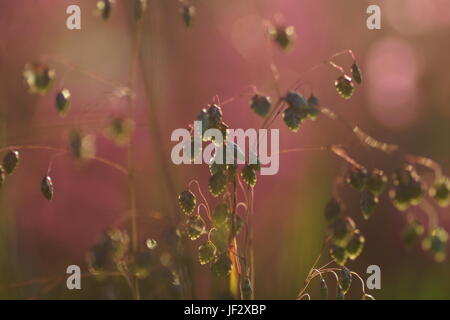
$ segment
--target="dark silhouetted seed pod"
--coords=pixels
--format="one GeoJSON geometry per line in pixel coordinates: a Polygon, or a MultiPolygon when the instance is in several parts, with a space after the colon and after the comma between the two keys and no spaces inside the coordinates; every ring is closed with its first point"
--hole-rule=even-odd
{"type": "Polygon", "coordinates": [[[198,255],[199,261],[201,265],[207,264],[211,262],[215,259],[216,255],[216,248],[214,245],[211,241],[208,241],[200,246],[199,245],[198,251],[198,255]]]}
{"type": "Polygon", "coordinates": [[[110,17],[112,9],[113,0],[101,0],[97,2],[97,9],[100,14],[100,15],[104,20],[108,20],[110,17]]]}
{"type": "Polygon", "coordinates": [[[376,209],[378,205],[379,201],[378,197],[371,192],[366,190],[361,193],[360,202],[360,209],[364,218],[364,219],[368,220],[376,209]]]}
{"type": "Polygon", "coordinates": [[[220,171],[210,177],[208,183],[208,188],[211,194],[215,197],[216,197],[223,193],[226,187],[227,181],[228,180],[226,175],[224,175],[226,174],[220,171]]]}
{"type": "Polygon", "coordinates": [[[229,216],[228,208],[226,204],[224,203],[222,203],[215,207],[215,208],[212,214],[212,218],[214,226],[222,226],[227,220],[229,216]]]}
{"type": "Polygon", "coordinates": [[[273,40],[274,41],[284,50],[285,50],[292,46],[295,34],[295,30],[293,26],[273,26],[269,29],[269,33],[273,40]]]}
{"type": "Polygon", "coordinates": [[[365,294],[363,295],[361,300],[376,300],[373,296],[368,294],[365,294]]]}
{"type": "Polygon", "coordinates": [[[205,233],[205,223],[203,219],[200,215],[196,214],[194,214],[189,217],[186,223],[186,233],[191,240],[195,240],[198,239],[201,235],[205,233]]]}
{"type": "Polygon", "coordinates": [[[252,298],[253,291],[251,283],[249,278],[248,277],[244,277],[244,278],[242,281],[241,288],[242,296],[243,300],[251,300],[252,298]]]}
{"type": "Polygon", "coordinates": [[[11,174],[13,173],[16,168],[18,164],[20,159],[19,154],[19,152],[15,150],[11,150],[4,156],[3,161],[3,168],[6,173],[10,175],[11,174]]]}
{"type": "Polygon", "coordinates": [[[222,110],[220,107],[215,104],[211,104],[207,110],[207,113],[209,121],[210,127],[217,128],[218,128],[222,120],[223,115],[222,110]]]}
{"type": "Polygon", "coordinates": [[[441,207],[445,207],[449,205],[450,203],[450,182],[448,178],[446,178],[442,177],[436,181],[434,185],[429,191],[430,196],[435,199],[435,200],[441,207]]]}
{"type": "Polygon", "coordinates": [[[52,200],[54,192],[54,188],[51,177],[47,176],[46,176],[42,179],[41,184],[41,192],[46,199],[50,201],[51,200],[52,200]]]}
{"type": "Polygon", "coordinates": [[[6,172],[4,168],[2,167],[4,166],[0,166],[0,188],[2,187],[6,178],[6,172]]]}
{"type": "Polygon", "coordinates": [[[193,24],[195,19],[196,14],[196,10],[194,6],[192,5],[184,5],[182,9],[182,15],[184,23],[188,29],[189,28],[192,27],[193,24]]]}
{"type": "Polygon", "coordinates": [[[341,288],[344,295],[347,293],[350,288],[352,280],[352,276],[351,272],[348,268],[344,267],[340,270],[339,279],[339,284],[341,288]]]}
{"type": "Polygon", "coordinates": [[[196,198],[194,194],[190,191],[188,190],[184,190],[186,191],[181,192],[178,197],[178,202],[181,209],[183,213],[187,215],[191,215],[195,209],[196,205],[196,198]]]}
{"type": "Polygon", "coordinates": [[[360,69],[358,65],[357,65],[355,61],[351,66],[351,70],[352,76],[355,81],[357,84],[361,84],[362,80],[361,70],[360,69]]]}
{"type": "Polygon", "coordinates": [[[295,91],[289,91],[284,99],[288,104],[290,107],[295,108],[300,110],[303,109],[306,111],[308,107],[308,103],[303,96],[299,93],[295,91]]]}
{"type": "Polygon", "coordinates": [[[353,166],[350,170],[347,177],[346,181],[355,189],[358,191],[362,191],[364,188],[366,184],[367,178],[367,173],[366,169],[353,166]]]}
{"type": "Polygon", "coordinates": [[[134,17],[136,21],[140,20],[142,17],[144,12],[145,12],[147,4],[147,0],[133,0],[133,7],[134,17]]]}
{"type": "Polygon", "coordinates": [[[304,118],[298,109],[291,107],[289,107],[284,110],[283,115],[283,120],[289,129],[293,132],[297,132],[300,126],[300,124],[304,118]]]}
{"type": "Polygon", "coordinates": [[[336,80],[335,81],[335,86],[338,93],[342,98],[347,99],[351,98],[353,94],[354,90],[354,86],[352,82],[352,79],[346,75],[342,75],[336,80]]]}
{"type": "Polygon", "coordinates": [[[423,241],[422,244],[423,249],[430,252],[436,262],[443,262],[446,258],[446,247],[448,239],[448,234],[443,228],[437,227],[431,231],[423,241]]]}
{"type": "Polygon", "coordinates": [[[398,210],[406,210],[410,206],[419,204],[424,194],[424,188],[417,173],[411,165],[406,165],[396,171],[393,176],[393,180],[394,188],[390,190],[389,194],[394,204],[398,210]]]}
{"type": "Polygon", "coordinates": [[[333,232],[332,240],[335,244],[339,246],[344,247],[347,245],[351,238],[356,228],[354,221],[349,217],[348,216],[341,218],[337,219],[333,224],[332,222],[331,228],[333,232]]]}
{"type": "Polygon", "coordinates": [[[368,174],[366,184],[366,188],[375,195],[380,195],[385,189],[388,181],[388,177],[381,170],[377,169],[374,169],[368,174]]]}
{"type": "Polygon", "coordinates": [[[71,95],[69,90],[65,88],[59,91],[56,96],[56,107],[58,112],[60,116],[64,116],[66,114],[70,107],[71,99],[71,95]]]}
{"type": "Polygon", "coordinates": [[[345,298],[345,294],[342,289],[340,285],[339,284],[336,288],[336,300],[344,300],[345,298]]]}
{"type": "Polygon", "coordinates": [[[330,247],[330,255],[334,261],[338,264],[343,266],[347,260],[347,254],[345,248],[343,248],[334,244],[333,243],[330,247]]]}
{"type": "Polygon", "coordinates": [[[355,230],[352,236],[345,249],[348,257],[352,260],[355,260],[362,252],[364,248],[365,239],[363,235],[361,235],[359,229],[355,230]]]}
{"type": "Polygon", "coordinates": [[[96,151],[95,148],[95,137],[91,135],[84,135],[78,130],[72,130],[69,135],[69,146],[72,153],[75,158],[81,160],[89,158],[94,156],[96,151]]]}
{"type": "Polygon", "coordinates": [[[257,94],[255,94],[252,98],[250,104],[252,110],[260,116],[265,118],[268,114],[270,110],[271,106],[271,102],[270,97],[257,94]]]}
{"type": "Polygon", "coordinates": [[[257,178],[256,173],[252,166],[248,165],[244,166],[241,172],[241,175],[245,183],[251,187],[254,187],[257,181],[257,178]]]}
{"type": "Polygon", "coordinates": [[[326,282],[324,278],[321,278],[320,281],[320,293],[321,299],[325,299],[324,300],[328,299],[328,287],[326,282]]]}
{"type": "Polygon", "coordinates": [[[403,241],[406,247],[410,248],[417,243],[420,238],[423,234],[424,232],[424,228],[421,224],[414,220],[413,220],[406,225],[402,233],[402,235],[403,241]]]}
{"type": "Polygon", "coordinates": [[[46,94],[51,87],[55,79],[55,71],[47,66],[43,64],[39,63],[32,63],[26,65],[24,70],[23,75],[28,86],[30,92],[33,93],[46,94]]]}
{"type": "Polygon", "coordinates": [[[117,116],[112,118],[105,129],[105,135],[116,143],[116,144],[121,146],[129,142],[134,128],[134,121],[123,116],[117,116]]]}
{"type": "Polygon", "coordinates": [[[216,276],[221,277],[227,276],[230,274],[232,267],[232,263],[230,259],[226,253],[224,253],[217,257],[216,261],[212,263],[211,268],[212,273],[216,276]]]}
{"type": "Polygon", "coordinates": [[[204,134],[206,130],[210,128],[209,118],[208,113],[206,109],[202,109],[197,117],[197,119],[196,120],[201,122],[202,128],[201,127],[201,132],[195,132],[195,134],[203,138],[203,134],[204,134]]]}
{"type": "Polygon", "coordinates": [[[320,102],[318,98],[312,94],[311,95],[307,100],[308,106],[308,116],[313,120],[315,120],[320,113],[320,102]]]}
{"type": "Polygon", "coordinates": [[[340,216],[341,212],[341,207],[337,200],[336,201],[333,197],[331,200],[329,200],[325,208],[325,217],[328,222],[333,222],[340,216]]]}

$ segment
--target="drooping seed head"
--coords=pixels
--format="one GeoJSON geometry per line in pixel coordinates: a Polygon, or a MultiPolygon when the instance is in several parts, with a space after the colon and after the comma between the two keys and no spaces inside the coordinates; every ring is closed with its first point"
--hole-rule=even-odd
{"type": "Polygon", "coordinates": [[[339,278],[339,283],[341,288],[344,295],[347,293],[350,288],[352,280],[352,275],[350,270],[344,266],[340,271],[339,278]]]}
{"type": "Polygon", "coordinates": [[[405,227],[402,233],[402,238],[404,243],[407,248],[410,248],[415,245],[423,234],[424,232],[424,227],[419,223],[415,220],[413,220],[408,223],[405,227]]]}
{"type": "Polygon", "coordinates": [[[255,186],[257,181],[257,177],[256,173],[254,169],[251,165],[245,165],[242,170],[241,173],[241,175],[245,183],[251,187],[253,187],[255,186]]]}
{"type": "Polygon", "coordinates": [[[114,4],[114,0],[99,0],[96,5],[97,9],[97,11],[102,18],[103,20],[107,20],[110,18],[112,9],[112,5],[114,4]]]}
{"type": "Polygon", "coordinates": [[[368,174],[366,184],[366,188],[375,195],[380,195],[385,189],[388,181],[388,177],[386,176],[382,170],[376,169],[374,169],[368,174]]]}

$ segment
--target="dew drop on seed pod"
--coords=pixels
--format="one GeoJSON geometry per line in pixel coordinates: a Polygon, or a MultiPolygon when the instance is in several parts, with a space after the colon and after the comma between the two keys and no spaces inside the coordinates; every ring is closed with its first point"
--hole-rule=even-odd
{"type": "Polygon", "coordinates": [[[4,166],[0,166],[0,188],[2,187],[6,178],[6,172],[3,167],[4,166]]]}
{"type": "Polygon", "coordinates": [[[69,90],[65,88],[63,88],[57,93],[56,98],[56,108],[60,116],[64,116],[68,111],[70,107],[71,99],[71,95],[69,90]]]}
{"type": "Polygon", "coordinates": [[[52,177],[46,176],[42,179],[41,184],[41,192],[46,199],[50,201],[51,200],[52,200],[54,192],[54,188],[53,183],[51,178],[52,177]]]}
{"type": "Polygon", "coordinates": [[[211,241],[208,241],[200,246],[199,245],[198,251],[198,255],[199,261],[201,265],[207,264],[211,262],[215,259],[216,253],[216,249],[214,245],[211,241]]]}
{"type": "Polygon", "coordinates": [[[414,220],[413,220],[406,225],[402,233],[402,238],[404,243],[407,248],[410,248],[415,245],[423,234],[425,229],[424,228],[421,224],[414,220]]]}
{"type": "Polygon", "coordinates": [[[271,106],[271,102],[270,97],[261,95],[259,94],[255,94],[252,98],[250,102],[250,106],[253,111],[257,114],[262,117],[266,117],[268,114],[270,110],[271,106]]]}
{"type": "Polygon", "coordinates": [[[345,249],[347,255],[351,260],[355,260],[362,252],[364,248],[365,240],[364,236],[360,234],[362,233],[358,230],[359,229],[355,230],[352,236],[345,249]]]}
{"type": "Polygon", "coordinates": [[[432,188],[431,187],[429,191],[430,197],[431,197],[442,207],[447,207],[450,203],[450,181],[447,177],[443,177],[438,179],[437,180],[432,188]]]}
{"type": "Polygon", "coordinates": [[[232,263],[230,259],[226,253],[224,253],[217,257],[217,258],[211,265],[211,270],[214,275],[219,277],[223,277],[229,275],[231,271],[232,267],[232,263]]]}
{"type": "Polygon", "coordinates": [[[280,25],[278,26],[274,26],[270,27],[269,32],[269,34],[273,40],[273,41],[279,45],[281,49],[285,50],[292,46],[295,34],[295,30],[293,26],[284,26],[280,25]]]}
{"type": "Polygon", "coordinates": [[[350,99],[353,94],[354,90],[354,86],[352,80],[349,76],[345,75],[341,75],[336,81],[335,79],[335,87],[338,93],[342,98],[346,99],[350,99]]]}
{"type": "Polygon", "coordinates": [[[351,70],[352,76],[355,81],[357,84],[361,84],[362,82],[362,78],[361,71],[358,65],[357,65],[355,61],[351,66],[351,70]]]}
{"type": "Polygon", "coordinates": [[[344,267],[340,270],[339,277],[339,283],[341,288],[344,295],[347,293],[350,288],[352,281],[352,276],[351,272],[348,268],[344,267]]]}
{"type": "Polygon", "coordinates": [[[18,164],[20,159],[19,154],[19,152],[15,150],[11,150],[4,156],[3,161],[3,168],[5,172],[9,175],[13,173],[16,168],[18,164]]]}
{"type": "Polygon", "coordinates": [[[320,281],[320,294],[321,298],[325,300],[328,299],[328,287],[326,282],[324,278],[321,278],[320,281]]]}
{"type": "Polygon", "coordinates": [[[112,6],[114,2],[113,0],[100,0],[99,2],[98,0],[96,5],[97,11],[102,18],[104,20],[108,20],[110,17],[112,9],[112,6]]]}
{"type": "Polygon", "coordinates": [[[184,5],[182,9],[182,15],[183,21],[186,27],[188,28],[192,27],[193,24],[195,19],[196,14],[196,10],[194,6],[192,5],[184,5]]]}
{"type": "Polygon", "coordinates": [[[205,223],[203,219],[200,215],[196,214],[195,215],[191,215],[188,219],[186,223],[186,233],[191,240],[195,240],[199,238],[201,235],[205,233],[205,223]]]}
{"type": "Polygon", "coordinates": [[[181,192],[178,197],[178,202],[181,209],[183,213],[187,215],[191,215],[193,212],[196,206],[196,198],[194,194],[190,191],[188,190],[184,190],[186,191],[181,192]]]}
{"type": "Polygon", "coordinates": [[[241,175],[245,183],[251,187],[254,187],[257,181],[257,178],[255,170],[249,165],[245,165],[247,166],[244,166],[241,172],[241,175]]]}
{"type": "Polygon", "coordinates": [[[368,220],[376,209],[378,205],[379,201],[378,197],[371,192],[369,191],[364,191],[361,193],[360,200],[360,209],[364,218],[364,219],[368,220]]]}
{"type": "Polygon", "coordinates": [[[31,63],[26,65],[24,70],[23,75],[28,86],[30,93],[46,94],[51,87],[55,79],[56,74],[54,70],[43,64],[34,62],[36,63],[31,63]]]}
{"type": "Polygon", "coordinates": [[[210,177],[208,183],[208,188],[211,194],[215,197],[217,197],[224,192],[226,187],[227,181],[227,177],[224,173],[220,171],[210,177]]]}

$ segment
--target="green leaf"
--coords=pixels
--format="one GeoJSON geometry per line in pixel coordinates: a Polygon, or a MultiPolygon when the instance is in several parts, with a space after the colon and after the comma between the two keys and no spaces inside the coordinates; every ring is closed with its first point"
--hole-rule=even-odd
{"type": "Polygon", "coordinates": [[[4,156],[3,161],[3,168],[5,172],[9,175],[13,173],[16,168],[18,164],[20,159],[19,154],[19,152],[15,150],[11,150],[4,156]]]}
{"type": "Polygon", "coordinates": [[[188,215],[192,214],[196,206],[196,198],[194,194],[190,191],[188,190],[184,190],[186,191],[181,192],[179,196],[178,197],[178,202],[182,212],[188,215]]]}
{"type": "Polygon", "coordinates": [[[208,187],[209,190],[211,194],[215,197],[219,196],[222,192],[223,193],[226,187],[227,181],[227,177],[224,173],[219,171],[213,175],[209,178],[208,187]]]}
{"type": "Polygon", "coordinates": [[[247,165],[245,166],[244,166],[241,172],[241,175],[245,183],[249,185],[250,187],[254,187],[257,181],[257,178],[256,173],[252,166],[248,165],[247,165]]]}

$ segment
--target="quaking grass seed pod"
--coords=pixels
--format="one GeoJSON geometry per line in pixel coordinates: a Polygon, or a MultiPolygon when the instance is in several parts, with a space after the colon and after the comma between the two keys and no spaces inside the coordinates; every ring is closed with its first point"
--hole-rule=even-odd
{"type": "Polygon", "coordinates": [[[194,6],[192,5],[184,5],[182,9],[182,15],[183,21],[186,27],[188,28],[192,27],[195,19],[196,14],[196,10],[194,6]]]}
{"type": "Polygon", "coordinates": [[[216,261],[212,263],[211,268],[212,273],[217,276],[220,277],[228,276],[230,274],[232,267],[232,263],[230,259],[226,253],[224,253],[219,256],[216,260],[216,261]]]}
{"type": "Polygon", "coordinates": [[[261,95],[259,94],[255,94],[252,98],[250,102],[251,109],[257,114],[262,117],[266,117],[268,114],[270,110],[271,106],[271,102],[270,97],[261,95]]]}
{"type": "Polygon", "coordinates": [[[19,154],[19,152],[15,150],[11,150],[4,156],[3,161],[3,168],[5,172],[9,175],[13,173],[16,168],[18,164],[20,159],[19,154]]]}
{"type": "Polygon", "coordinates": [[[57,93],[56,98],[56,108],[60,116],[64,116],[68,111],[70,107],[71,99],[71,94],[69,90],[65,88],[63,88],[57,93]]]}
{"type": "Polygon", "coordinates": [[[190,191],[188,190],[184,190],[186,191],[181,192],[179,196],[178,197],[178,202],[181,209],[183,213],[187,215],[191,215],[193,212],[196,206],[196,198],[194,194],[190,191]]]}
{"type": "Polygon", "coordinates": [[[6,178],[6,172],[3,167],[4,166],[0,166],[0,188],[2,187],[6,178]]]}
{"type": "Polygon", "coordinates": [[[97,9],[101,16],[103,20],[108,20],[110,17],[112,9],[112,6],[114,2],[113,0],[101,0],[97,2],[97,9]]]}
{"type": "Polygon", "coordinates": [[[54,192],[54,188],[52,180],[50,176],[47,175],[42,179],[41,184],[41,192],[46,199],[50,201],[51,200],[52,200],[54,192]]]}
{"type": "Polygon", "coordinates": [[[277,43],[281,49],[285,50],[292,46],[295,34],[295,30],[293,26],[283,26],[279,25],[281,26],[274,26],[269,29],[269,33],[275,43],[277,43]]]}
{"type": "Polygon", "coordinates": [[[351,70],[352,76],[355,81],[357,84],[361,84],[362,82],[362,78],[361,71],[358,65],[357,65],[355,61],[351,66],[351,70]]]}
{"type": "Polygon", "coordinates": [[[201,265],[207,264],[211,262],[215,259],[216,255],[216,248],[214,245],[211,241],[208,241],[200,246],[199,245],[198,251],[198,255],[199,261],[201,265]]]}
{"type": "Polygon", "coordinates": [[[35,62],[36,63],[31,63],[26,65],[24,70],[23,75],[28,86],[30,93],[46,94],[50,89],[55,79],[56,75],[55,71],[47,66],[43,64],[35,62]]]}
{"type": "Polygon", "coordinates": [[[252,291],[253,291],[251,283],[249,277],[245,277],[242,281],[241,288],[242,296],[243,300],[251,300],[252,298],[252,291]]]}
{"type": "Polygon", "coordinates": [[[342,98],[346,99],[350,99],[353,94],[354,90],[354,86],[352,80],[349,76],[345,75],[341,75],[336,81],[335,79],[335,87],[338,93],[342,98]]]}
{"type": "Polygon", "coordinates": [[[320,295],[323,300],[329,299],[328,298],[328,287],[326,282],[324,278],[321,278],[320,281],[320,295]]]}

